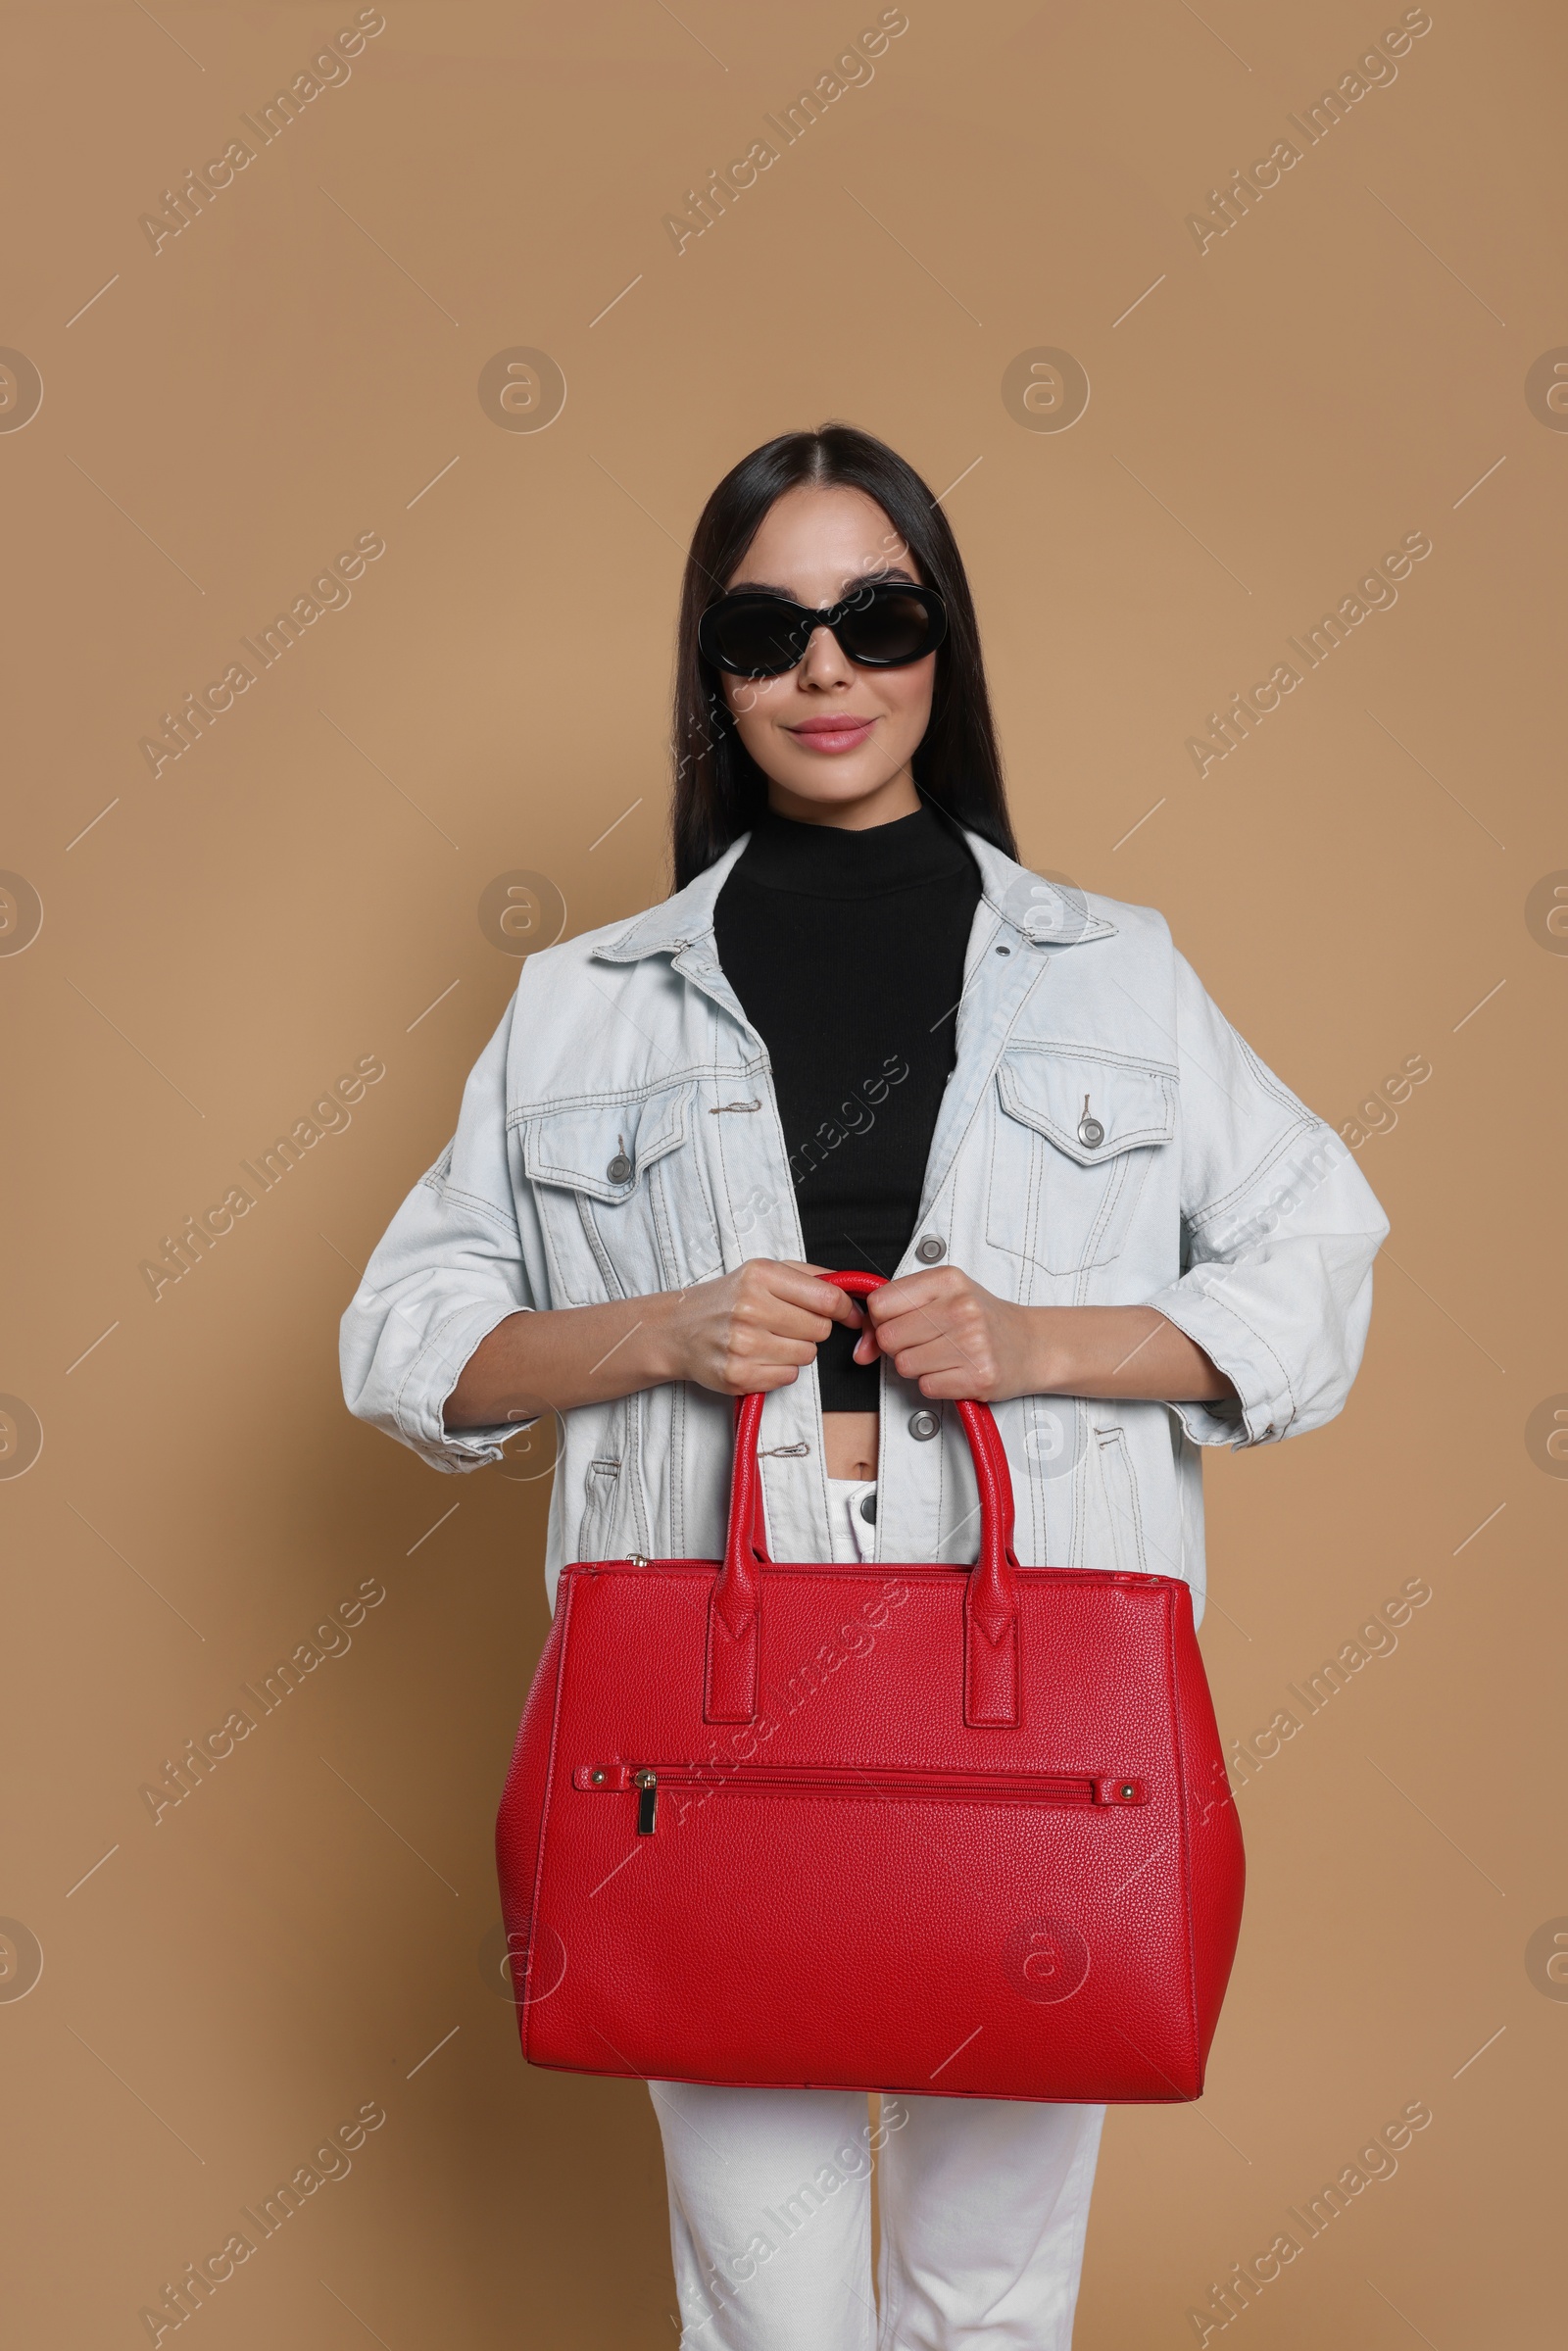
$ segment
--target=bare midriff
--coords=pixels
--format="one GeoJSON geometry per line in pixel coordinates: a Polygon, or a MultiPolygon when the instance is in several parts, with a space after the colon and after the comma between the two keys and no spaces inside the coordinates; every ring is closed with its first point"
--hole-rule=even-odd
{"type": "Polygon", "coordinates": [[[879,1425],[877,1413],[831,1411],[823,1414],[823,1444],[826,1476],[865,1483],[876,1478],[879,1425]]]}

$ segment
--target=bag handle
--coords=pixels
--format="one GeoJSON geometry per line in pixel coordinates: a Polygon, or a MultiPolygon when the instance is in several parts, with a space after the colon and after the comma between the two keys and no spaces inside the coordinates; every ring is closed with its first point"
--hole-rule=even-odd
{"type": "MultiPolygon", "coordinates": [[[[1009,1468],[993,1413],[983,1402],[959,1399],[956,1404],[973,1459],[980,1502],[981,1531],[978,1560],[966,1573],[963,1720],[971,1727],[1015,1726],[1019,1720],[1018,1564],[1012,1544],[1014,1502],[1009,1468]]],[[[764,1397],[756,1392],[737,1399],[735,1455],[725,1558],[710,1603],[704,1715],[708,1722],[752,1722],[759,1712],[762,1597],[760,1568],[768,1559],[762,1530],[758,1444],[764,1397]]],[[[850,1296],[862,1298],[883,1285],[886,1276],[844,1270],[819,1277],[850,1296]]]]}

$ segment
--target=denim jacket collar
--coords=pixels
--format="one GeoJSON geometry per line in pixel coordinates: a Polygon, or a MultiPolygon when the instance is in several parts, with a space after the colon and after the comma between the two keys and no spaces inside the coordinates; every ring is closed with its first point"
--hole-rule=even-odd
{"type": "MultiPolygon", "coordinates": [[[[1105,915],[1091,910],[1083,893],[1033,874],[973,831],[959,827],[981,874],[983,904],[1032,944],[1062,946],[1113,936],[1116,926],[1105,915]]],[[[655,954],[674,954],[711,935],[717,895],[751,837],[743,834],[708,868],[677,893],[637,917],[623,931],[594,947],[596,959],[629,963],[655,954]]]]}

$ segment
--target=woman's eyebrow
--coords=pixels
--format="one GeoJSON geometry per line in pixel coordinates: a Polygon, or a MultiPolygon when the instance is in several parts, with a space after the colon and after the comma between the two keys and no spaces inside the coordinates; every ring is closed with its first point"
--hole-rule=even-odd
{"type": "Polygon", "coordinates": [[[860,572],[846,580],[845,584],[846,592],[867,581],[886,581],[917,585],[914,573],[904,565],[878,562],[867,566],[860,572]]]}
{"type": "MultiPolygon", "coordinates": [[[[860,572],[847,576],[843,583],[842,594],[849,594],[861,584],[882,580],[917,585],[913,572],[902,565],[879,563],[867,564],[860,572]]],[[[772,582],[748,577],[735,581],[726,592],[731,595],[744,593],[772,595],[792,603],[799,601],[791,589],[772,582]]]]}

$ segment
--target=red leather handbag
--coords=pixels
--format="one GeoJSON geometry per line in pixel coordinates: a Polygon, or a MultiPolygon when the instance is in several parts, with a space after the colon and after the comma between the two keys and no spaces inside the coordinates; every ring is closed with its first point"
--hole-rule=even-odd
{"type": "MultiPolygon", "coordinates": [[[[589,2073],[735,2084],[812,2085],[1072,2102],[1174,2102],[1198,2097],[1241,1925],[1245,1857],[1185,1582],[1156,1575],[1019,1567],[1012,1550],[1012,1489],[1000,1434],[986,1405],[959,1402],[980,1494],[981,1540],[975,1566],[772,1563],[761,1540],[757,1445],[763,1398],[741,1398],[725,1560],[629,1560],[566,1565],[499,1812],[498,1859],[523,2053],[535,2065],[589,2073]]],[[[862,1296],[876,1278],[843,1273],[837,1286],[862,1296]]]]}

